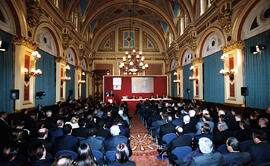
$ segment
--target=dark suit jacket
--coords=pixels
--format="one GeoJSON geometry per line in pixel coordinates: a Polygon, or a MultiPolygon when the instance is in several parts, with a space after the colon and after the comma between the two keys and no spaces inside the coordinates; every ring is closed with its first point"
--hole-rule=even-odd
{"type": "Polygon", "coordinates": [[[161,139],[164,135],[165,135],[169,133],[175,133],[175,127],[177,127],[173,124],[171,123],[167,123],[165,124],[160,126],[160,130],[159,135],[161,139]]]}
{"type": "Polygon", "coordinates": [[[215,134],[214,133],[214,137],[213,142],[216,147],[221,146],[219,145],[225,144],[227,139],[232,136],[233,136],[233,132],[232,131],[228,129],[229,130],[221,131],[223,132],[219,132],[215,134]]]}
{"type": "Polygon", "coordinates": [[[55,139],[60,136],[63,136],[63,129],[61,128],[54,128],[50,130],[49,129],[49,134],[51,139],[50,139],[54,144],[55,139]]]}
{"type": "Polygon", "coordinates": [[[54,150],[54,154],[55,153],[60,150],[71,150],[76,152],[79,144],[79,139],[71,135],[65,135],[58,137],[55,139],[54,148],[53,146],[54,150]]]}
{"type": "Polygon", "coordinates": [[[97,150],[103,153],[104,153],[104,143],[103,141],[92,136],[87,137],[89,138],[80,141],[80,144],[86,143],[90,146],[92,150],[97,150]]]}
{"type": "Polygon", "coordinates": [[[76,137],[82,137],[87,138],[89,135],[89,130],[87,128],[83,127],[78,127],[80,128],[75,129],[72,131],[72,135],[76,137]]]}
{"type": "Polygon", "coordinates": [[[111,136],[110,131],[106,130],[102,128],[98,128],[96,134],[96,136],[100,136],[105,138],[105,139],[111,136]]]}
{"type": "Polygon", "coordinates": [[[130,147],[129,144],[129,140],[124,136],[113,136],[105,140],[104,145],[105,147],[105,151],[115,151],[118,144],[123,143],[124,143],[129,147],[130,147]]]}
{"type": "Polygon", "coordinates": [[[172,124],[176,125],[174,126],[178,126],[182,127],[183,125],[183,121],[179,118],[175,118],[172,122],[172,124]]]}
{"type": "Polygon", "coordinates": [[[188,146],[192,147],[192,137],[189,135],[180,135],[174,139],[168,144],[163,148],[161,154],[165,152],[167,152],[168,155],[171,160],[175,160],[177,157],[172,154],[171,151],[177,147],[188,146]]]}
{"type": "Polygon", "coordinates": [[[136,166],[135,162],[131,161],[126,162],[124,163],[120,163],[116,161],[109,163],[108,166],[136,166]]]}
{"type": "Polygon", "coordinates": [[[38,160],[30,162],[27,166],[51,166],[51,162],[45,159],[41,160],[38,160]]]}
{"type": "MultiPolygon", "coordinates": [[[[181,165],[182,166],[218,166],[222,165],[223,161],[222,155],[218,152],[214,152],[216,153],[204,153],[206,154],[201,153],[200,155],[192,156],[191,160],[187,161],[179,160],[176,161],[176,163],[181,165]]],[[[193,153],[196,151],[192,152],[193,153]]]]}
{"type": "Polygon", "coordinates": [[[183,127],[183,132],[186,133],[195,133],[196,130],[195,125],[197,124],[189,123],[188,124],[184,124],[183,127]]]}
{"type": "Polygon", "coordinates": [[[251,161],[251,155],[247,152],[233,152],[231,153],[224,153],[223,156],[223,165],[226,166],[243,166],[247,164],[247,163],[251,161]]]}
{"type": "Polygon", "coordinates": [[[262,142],[258,144],[255,144],[251,146],[250,147],[248,151],[251,155],[252,161],[256,162],[257,163],[270,162],[270,154],[269,156],[270,150],[270,144],[266,142],[262,142]]]}

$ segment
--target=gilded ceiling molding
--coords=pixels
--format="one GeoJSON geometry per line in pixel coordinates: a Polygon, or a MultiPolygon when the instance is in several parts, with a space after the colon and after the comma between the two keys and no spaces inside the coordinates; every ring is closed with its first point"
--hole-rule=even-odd
{"type": "Polygon", "coordinates": [[[221,7],[220,12],[218,16],[218,22],[221,27],[225,33],[226,32],[228,35],[231,31],[232,27],[231,20],[232,22],[232,10],[231,3],[228,2],[226,3],[221,7]]]}
{"type": "Polygon", "coordinates": [[[26,0],[27,16],[27,22],[30,27],[34,27],[38,25],[39,23],[40,18],[42,11],[42,9],[41,9],[39,1],[27,0],[26,0]]]}
{"type": "Polygon", "coordinates": [[[188,40],[189,46],[190,46],[192,51],[193,51],[194,53],[197,48],[197,32],[194,30],[192,30],[190,34],[190,36],[188,40]]]}
{"type": "Polygon", "coordinates": [[[243,40],[239,40],[241,41],[237,41],[229,43],[228,45],[221,48],[221,49],[223,52],[224,53],[230,52],[231,51],[235,49],[243,49],[245,46],[245,44],[243,40]]]}
{"type": "Polygon", "coordinates": [[[65,27],[64,30],[62,32],[62,43],[63,49],[67,49],[70,45],[70,42],[72,39],[69,34],[68,31],[67,27],[66,29],[65,27]]]}
{"type": "Polygon", "coordinates": [[[16,45],[22,45],[32,50],[36,50],[39,45],[37,44],[32,40],[25,37],[21,37],[15,36],[13,39],[13,44],[16,45]]]}

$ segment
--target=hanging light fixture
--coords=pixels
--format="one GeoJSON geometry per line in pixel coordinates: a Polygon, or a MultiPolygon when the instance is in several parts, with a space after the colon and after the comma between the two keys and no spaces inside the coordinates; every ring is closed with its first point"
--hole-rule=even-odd
{"type": "MultiPolygon", "coordinates": [[[[141,72],[146,69],[148,68],[148,64],[145,64],[144,59],[145,61],[145,57],[142,55],[142,51],[137,52],[134,46],[135,41],[134,43],[133,41],[133,47],[131,51],[126,51],[125,54],[122,59],[123,59],[119,66],[122,71],[123,71],[125,75],[137,75],[137,73],[141,72]]],[[[130,12],[129,27],[129,31],[130,29],[129,35],[131,32],[131,28],[132,30],[131,23],[132,20],[131,15],[134,17],[134,0],[133,1],[132,6],[132,10],[128,10],[129,14],[130,12]]],[[[131,42],[132,38],[130,36],[126,39],[130,42],[131,42]]],[[[134,20],[133,21],[134,23],[134,20]]]]}

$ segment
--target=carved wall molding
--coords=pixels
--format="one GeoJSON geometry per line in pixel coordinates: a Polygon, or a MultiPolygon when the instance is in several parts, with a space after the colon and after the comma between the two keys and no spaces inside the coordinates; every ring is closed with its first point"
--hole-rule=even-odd
{"type": "Polygon", "coordinates": [[[36,50],[39,45],[32,40],[25,37],[21,37],[15,36],[13,39],[13,44],[16,45],[22,45],[32,50],[36,50]]]}
{"type": "Polygon", "coordinates": [[[57,63],[66,64],[67,63],[67,59],[62,57],[55,57],[55,62],[57,63]]]}
{"type": "Polygon", "coordinates": [[[29,26],[30,27],[34,27],[38,25],[40,20],[40,17],[42,13],[42,9],[41,9],[39,1],[27,0],[26,0],[27,16],[27,22],[29,26]]]}
{"type": "Polygon", "coordinates": [[[239,41],[237,41],[229,43],[227,46],[221,48],[221,49],[223,52],[224,53],[230,52],[231,51],[235,49],[243,49],[245,46],[245,44],[243,40],[239,41]]]}
{"type": "Polygon", "coordinates": [[[192,64],[195,65],[202,63],[204,63],[204,59],[203,58],[200,58],[192,60],[192,64]]]}
{"type": "Polygon", "coordinates": [[[231,32],[232,26],[231,22],[232,20],[232,12],[231,3],[227,2],[229,3],[226,3],[221,7],[220,12],[218,16],[218,19],[217,19],[220,26],[223,30],[225,32],[228,34],[231,32]]]}

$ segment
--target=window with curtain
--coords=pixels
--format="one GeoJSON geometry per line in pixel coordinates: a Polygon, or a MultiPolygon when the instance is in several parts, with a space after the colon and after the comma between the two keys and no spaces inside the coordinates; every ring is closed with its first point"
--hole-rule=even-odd
{"type": "Polygon", "coordinates": [[[224,68],[224,64],[222,60],[220,58],[222,54],[222,51],[218,51],[220,52],[217,52],[204,58],[204,65],[203,69],[204,81],[204,100],[207,102],[220,103],[224,103],[224,76],[219,73],[220,70],[224,68]]]}
{"type": "Polygon", "coordinates": [[[183,71],[183,80],[184,78],[183,83],[184,83],[183,85],[184,93],[183,91],[184,95],[184,99],[193,99],[193,81],[189,80],[189,77],[193,75],[193,73],[190,69],[190,67],[193,65],[191,64],[187,64],[189,65],[185,65],[183,71]],[[191,93],[187,93],[187,92],[189,88],[189,92],[191,93]]]}
{"type": "Polygon", "coordinates": [[[248,95],[246,98],[246,107],[265,109],[269,106],[270,106],[270,42],[269,40],[270,32],[269,30],[267,31],[262,33],[249,39],[245,40],[245,69],[246,85],[248,89],[248,95]],[[250,47],[255,46],[259,43],[262,44],[266,46],[266,47],[265,51],[264,49],[261,54],[257,54],[255,55],[250,52],[250,47]]]}
{"type": "Polygon", "coordinates": [[[0,39],[5,42],[9,43],[8,48],[6,51],[0,51],[0,76],[2,79],[0,82],[0,88],[1,86],[0,95],[0,110],[4,112],[11,113],[12,113],[13,107],[13,102],[10,98],[10,92],[13,88],[13,53],[12,55],[13,46],[11,42],[12,40],[12,36],[9,34],[0,30],[0,39]]]}
{"type": "Polygon", "coordinates": [[[35,92],[43,91],[47,94],[40,99],[37,96],[35,99],[35,103],[36,107],[39,103],[40,104],[44,106],[51,105],[55,104],[56,88],[56,72],[54,56],[40,49],[36,50],[41,54],[41,58],[36,62],[36,68],[38,68],[42,70],[42,75],[36,76],[35,79],[35,92]]]}

